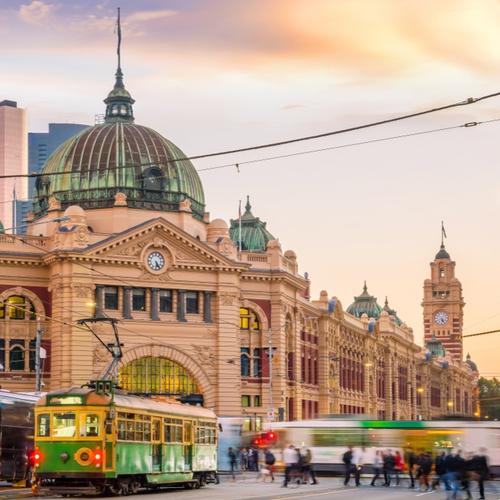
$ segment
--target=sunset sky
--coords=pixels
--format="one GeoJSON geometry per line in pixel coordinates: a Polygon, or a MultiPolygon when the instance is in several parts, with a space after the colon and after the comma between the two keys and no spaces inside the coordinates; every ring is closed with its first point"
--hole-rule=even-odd
{"type": "MultiPolygon", "coordinates": [[[[122,6],[122,63],[126,86],[135,99],[136,122],[154,128],[192,155],[265,143],[366,123],[500,91],[500,1],[494,0],[72,0],[0,0],[0,99],[13,99],[29,111],[29,131],[45,131],[49,122],[93,123],[95,115],[105,112],[102,100],[112,87],[116,61],[114,26],[117,6],[122,6]]],[[[254,214],[262,218],[284,248],[297,251],[301,272],[309,272],[315,297],[323,288],[340,299],[345,309],[362,290],[363,280],[382,305],[386,295],[400,317],[414,329],[417,342],[422,343],[422,281],[430,275],[429,263],[439,249],[441,220],[445,221],[448,238],[445,242],[465,291],[465,334],[500,328],[500,230],[499,122],[252,164],[244,166],[200,172],[211,217],[236,218],[239,200],[250,194],[254,214]]],[[[500,119],[500,96],[476,104],[376,128],[284,147],[194,162],[200,168],[464,124],[468,122],[500,119]]],[[[464,340],[464,347],[486,375],[500,374],[498,363],[500,333],[464,340]]]]}

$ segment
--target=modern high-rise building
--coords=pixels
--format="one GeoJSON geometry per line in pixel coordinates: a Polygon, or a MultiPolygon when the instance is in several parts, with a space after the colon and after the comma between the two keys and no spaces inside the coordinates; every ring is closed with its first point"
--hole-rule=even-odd
{"type": "MultiPolygon", "coordinates": [[[[30,132],[28,135],[28,169],[29,173],[39,173],[48,158],[63,142],[72,137],[81,131],[89,127],[89,125],[68,123],[49,123],[49,127],[48,132],[30,132]]],[[[26,219],[32,207],[31,197],[35,186],[36,178],[30,178],[28,184],[27,199],[21,199],[18,195],[15,205],[16,223],[17,233],[26,233],[26,219]]]]}
{"type": "MultiPolygon", "coordinates": [[[[27,174],[27,117],[24,109],[17,107],[17,102],[3,99],[0,103],[0,176],[22,174],[27,174]]],[[[27,199],[27,178],[13,178],[11,179],[0,179],[0,220],[6,229],[15,225],[15,207],[13,202],[14,192],[17,199],[27,199]]]]}

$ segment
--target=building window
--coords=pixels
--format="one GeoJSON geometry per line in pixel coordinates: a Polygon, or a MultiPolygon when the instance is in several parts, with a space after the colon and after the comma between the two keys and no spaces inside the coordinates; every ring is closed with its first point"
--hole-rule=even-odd
{"type": "Polygon", "coordinates": [[[440,278],[444,278],[445,276],[445,272],[444,268],[440,268],[439,270],[439,274],[440,278]]]}
{"type": "Polygon", "coordinates": [[[261,353],[261,349],[259,348],[254,348],[253,351],[253,368],[252,373],[253,377],[261,377],[262,375],[262,366],[261,353]]]}
{"type": "Polygon", "coordinates": [[[25,352],[24,348],[25,344],[24,340],[20,339],[12,339],[9,343],[10,350],[9,353],[9,363],[11,371],[25,371],[25,352]]]}
{"type": "Polygon", "coordinates": [[[8,318],[12,320],[22,320],[27,319],[32,320],[36,320],[36,314],[34,306],[30,300],[22,296],[13,295],[4,300],[3,304],[0,304],[0,319],[8,318]]]}
{"type": "Polygon", "coordinates": [[[260,407],[261,405],[261,396],[259,395],[255,395],[253,401],[253,406],[256,407],[260,407]]]}
{"type": "Polygon", "coordinates": [[[146,309],[146,294],[145,289],[141,288],[134,288],[132,291],[132,309],[135,311],[145,311],[146,309]]]}
{"type": "Polygon", "coordinates": [[[169,313],[173,312],[173,306],[172,291],[170,290],[160,290],[159,293],[159,308],[160,312],[169,313]]]}
{"type": "Polygon", "coordinates": [[[198,314],[199,308],[199,293],[195,291],[187,291],[185,296],[186,304],[186,313],[189,314],[198,314]]]}
{"type": "Polygon", "coordinates": [[[104,308],[106,309],[117,310],[118,308],[118,288],[116,287],[110,287],[106,286],[108,287],[104,287],[104,308]]]}
{"type": "Polygon", "coordinates": [[[250,350],[249,348],[242,347],[241,350],[240,360],[241,374],[242,377],[249,377],[250,375],[250,358],[249,354],[250,350]]]}
{"type": "Polygon", "coordinates": [[[251,396],[249,395],[242,395],[241,398],[241,403],[242,407],[246,408],[251,406],[251,396]]]}
{"type": "Polygon", "coordinates": [[[257,316],[254,311],[248,308],[240,308],[240,329],[245,330],[260,330],[261,328],[260,322],[257,316]]]}

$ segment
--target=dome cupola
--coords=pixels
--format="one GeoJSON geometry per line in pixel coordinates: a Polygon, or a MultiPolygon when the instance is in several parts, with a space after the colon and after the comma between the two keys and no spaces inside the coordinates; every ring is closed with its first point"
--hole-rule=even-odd
{"type": "Polygon", "coordinates": [[[445,355],[445,350],[442,343],[433,335],[430,341],[427,342],[426,346],[428,350],[433,357],[444,357],[445,355]]]}
{"type": "Polygon", "coordinates": [[[266,228],[266,223],[262,221],[257,217],[252,214],[248,195],[245,208],[245,212],[240,219],[231,220],[229,232],[231,238],[238,248],[241,238],[241,249],[244,251],[265,251],[267,247],[268,242],[276,239],[266,228]]]}
{"type": "Polygon", "coordinates": [[[398,326],[401,326],[403,322],[402,321],[397,315],[397,311],[393,309],[389,306],[388,299],[386,296],[383,310],[385,311],[391,316],[393,316],[395,321],[398,326]]]}
{"type": "Polygon", "coordinates": [[[354,297],[354,302],[347,308],[347,312],[352,315],[358,318],[365,314],[370,318],[378,319],[383,309],[377,302],[376,298],[368,293],[367,288],[366,282],[365,280],[362,293],[360,296],[354,297]]]}
{"type": "Polygon", "coordinates": [[[478,372],[478,368],[476,363],[473,361],[472,360],[470,354],[468,353],[466,357],[466,362],[472,370],[472,371],[477,372],[478,372]]]}
{"type": "Polygon", "coordinates": [[[205,205],[203,188],[196,169],[183,152],[173,143],[151,128],[135,124],[133,110],[134,100],[124,86],[120,57],[121,30],[118,23],[118,64],[113,88],[104,101],[106,105],[105,121],[82,131],[59,146],[47,160],[42,170],[42,176],[36,180],[33,210],[36,218],[45,215],[49,207],[49,200],[52,196],[58,200],[63,210],[72,205],[78,205],[85,209],[107,208],[114,206],[116,193],[124,193],[127,207],[161,211],[180,211],[181,205],[188,201],[193,217],[203,221],[205,205]]]}

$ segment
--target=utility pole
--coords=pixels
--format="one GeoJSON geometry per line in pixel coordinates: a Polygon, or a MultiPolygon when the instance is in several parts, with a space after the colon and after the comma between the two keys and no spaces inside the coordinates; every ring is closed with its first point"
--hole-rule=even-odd
{"type": "Polygon", "coordinates": [[[270,408],[268,414],[269,418],[271,422],[275,420],[275,414],[273,400],[273,358],[272,335],[272,330],[273,329],[269,328],[268,335],[268,346],[269,368],[269,398],[270,408]]]}
{"type": "Polygon", "coordinates": [[[40,322],[40,318],[37,318],[36,342],[35,347],[35,371],[36,375],[35,392],[37,393],[41,393],[41,382],[42,384],[41,375],[41,355],[40,357],[41,351],[41,340],[43,333],[40,322]]]}

